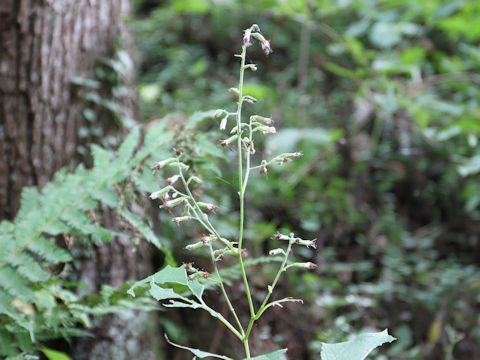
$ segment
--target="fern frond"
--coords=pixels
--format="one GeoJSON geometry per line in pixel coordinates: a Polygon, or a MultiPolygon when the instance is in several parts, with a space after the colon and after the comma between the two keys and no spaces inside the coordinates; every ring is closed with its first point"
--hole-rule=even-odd
{"type": "Polygon", "coordinates": [[[40,266],[36,259],[35,259],[26,252],[21,252],[9,258],[8,262],[12,267],[16,268],[17,272],[25,278],[33,282],[37,282],[46,281],[50,278],[50,274],[40,266]]]}
{"type": "Polygon", "coordinates": [[[16,269],[8,265],[4,265],[0,270],[0,287],[13,297],[17,297],[29,301],[34,301],[34,296],[33,292],[30,288],[26,283],[25,279],[16,271],[16,269]]]}
{"type": "Polygon", "coordinates": [[[65,250],[59,247],[53,242],[47,239],[42,236],[38,236],[34,241],[28,243],[27,248],[34,253],[39,255],[45,260],[52,264],[57,264],[63,262],[67,262],[73,259],[72,258],[71,255],[65,250]]]}
{"type": "Polygon", "coordinates": [[[117,211],[140,234],[148,241],[161,248],[160,242],[143,220],[127,210],[122,210],[118,196],[114,190],[116,184],[127,180],[135,170],[149,157],[162,150],[169,138],[165,133],[165,125],[161,123],[148,132],[140,149],[135,153],[140,137],[139,128],[133,129],[114,155],[95,144],[91,148],[95,166],[91,169],[80,166],[72,173],[62,170],[56,173],[54,181],[45,185],[42,190],[32,187],[23,189],[21,207],[14,222],[4,221],[0,224],[0,356],[20,356],[23,351],[29,352],[34,342],[33,338],[44,339],[66,336],[84,335],[86,333],[74,328],[82,319],[88,324],[88,314],[96,315],[118,311],[127,304],[117,300],[114,305],[110,304],[111,299],[107,299],[101,304],[79,299],[68,290],[51,286],[53,276],[48,269],[51,265],[72,261],[72,257],[68,251],[57,245],[54,237],[64,235],[76,235],[94,241],[109,241],[118,234],[101,226],[93,216],[102,203],[117,211]],[[36,305],[34,314],[28,314],[12,304],[36,305]],[[88,308],[81,311],[83,305],[88,308]],[[4,343],[13,345],[8,347],[4,343]]]}

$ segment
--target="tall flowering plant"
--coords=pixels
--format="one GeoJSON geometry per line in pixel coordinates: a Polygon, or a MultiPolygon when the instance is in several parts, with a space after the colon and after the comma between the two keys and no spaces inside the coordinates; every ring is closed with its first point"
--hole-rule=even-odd
{"type": "MultiPolygon", "coordinates": [[[[289,297],[272,301],[272,295],[283,273],[292,268],[314,269],[318,266],[311,262],[293,262],[289,260],[295,247],[300,246],[316,249],[315,239],[311,240],[299,238],[292,233],[286,234],[278,232],[271,237],[284,243],[283,247],[271,249],[268,254],[280,258],[278,270],[267,290],[263,301],[258,304],[254,303],[244,258],[248,255],[244,240],[245,218],[245,199],[252,173],[256,171],[265,174],[270,166],[277,164],[283,164],[301,156],[302,152],[284,153],[254,165],[252,156],[255,152],[255,143],[259,136],[269,136],[275,134],[274,120],[270,117],[253,115],[244,120],[242,113],[244,104],[257,102],[256,98],[244,94],[244,79],[246,71],[257,71],[257,65],[247,62],[247,49],[255,43],[259,44],[266,55],[272,54],[271,45],[262,34],[258,25],[254,24],[244,31],[241,52],[236,55],[240,60],[240,65],[238,86],[228,90],[235,94],[237,107],[233,112],[223,109],[216,110],[213,118],[218,121],[220,130],[228,133],[227,137],[219,144],[223,147],[235,146],[237,153],[237,190],[239,205],[238,231],[235,239],[224,237],[217,229],[211,219],[218,209],[217,205],[202,201],[192,191],[192,185],[198,186],[202,184],[202,179],[194,173],[184,159],[182,150],[174,149],[174,156],[158,162],[153,165],[154,172],[173,171],[173,175],[167,178],[165,186],[150,195],[151,199],[162,201],[160,207],[177,214],[171,220],[178,224],[189,221],[196,222],[205,232],[199,239],[186,246],[186,250],[203,249],[209,254],[212,265],[212,273],[195,268],[192,264],[186,264],[176,268],[168,266],[150,277],[135,283],[129,290],[130,294],[135,295],[135,288],[142,286],[149,286],[149,292],[157,301],[168,301],[162,306],[206,310],[210,315],[223,323],[243,345],[246,359],[251,359],[251,351],[249,341],[253,326],[268,309],[274,306],[282,307],[285,302],[302,302],[302,300],[289,297]],[[249,312],[248,321],[242,322],[234,305],[231,300],[218,265],[227,256],[233,257],[238,262],[248,304],[249,312]],[[220,288],[233,321],[229,320],[206,303],[203,296],[206,286],[206,279],[213,282],[220,288]]],[[[166,337],[170,344],[190,351],[198,358],[212,357],[222,359],[231,359],[227,356],[214,354],[173,343],[166,337]]],[[[283,358],[286,348],[275,352],[257,357],[254,359],[278,359],[283,358]]]]}

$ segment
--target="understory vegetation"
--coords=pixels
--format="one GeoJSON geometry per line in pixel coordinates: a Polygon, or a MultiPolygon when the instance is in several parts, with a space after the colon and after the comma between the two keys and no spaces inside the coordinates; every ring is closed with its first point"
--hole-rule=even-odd
{"type": "MultiPolygon", "coordinates": [[[[256,225],[246,233],[265,233],[250,240],[255,243],[254,254],[264,254],[268,246],[268,234],[281,224],[287,231],[301,229],[300,237],[317,238],[317,255],[301,254],[319,265],[315,272],[287,275],[287,284],[282,287],[286,295],[301,296],[309,306],[287,308],[281,316],[272,315],[263,325],[262,334],[280,333],[273,342],[297,344],[291,358],[313,358],[323,342],[347,340],[352,333],[388,327],[397,340],[377,358],[406,359],[468,359],[480,356],[479,279],[478,266],[480,247],[477,231],[479,196],[479,80],[480,54],[478,49],[480,8],[477,2],[356,1],[346,2],[284,1],[226,2],[212,6],[210,2],[178,1],[155,6],[146,2],[139,3],[138,10],[146,18],[135,25],[143,58],[140,93],[146,118],[159,117],[176,109],[178,120],[200,106],[214,108],[230,102],[222,89],[233,81],[231,74],[236,59],[228,55],[235,49],[236,29],[246,27],[253,17],[271,41],[274,54],[264,59],[254,78],[245,83],[245,93],[263,99],[256,105],[256,111],[271,115],[278,125],[277,134],[265,140],[265,154],[302,150],[303,156],[279,169],[273,168],[253,186],[248,203],[252,208],[250,218],[256,225]]],[[[251,59],[263,58],[259,50],[251,59]]]]}

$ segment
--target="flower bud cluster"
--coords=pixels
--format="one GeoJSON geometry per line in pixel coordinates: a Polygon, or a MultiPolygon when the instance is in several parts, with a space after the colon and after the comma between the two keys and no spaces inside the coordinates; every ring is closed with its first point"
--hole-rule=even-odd
{"type": "Polygon", "coordinates": [[[256,32],[251,34],[254,38],[260,42],[262,49],[266,55],[268,55],[274,51],[271,49],[270,42],[264,38],[264,37],[260,32],[256,32]]]}
{"type": "Polygon", "coordinates": [[[268,172],[268,166],[267,168],[268,162],[266,160],[262,160],[260,167],[260,172],[263,174],[267,174],[268,172]]]}
{"type": "Polygon", "coordinates": [[[312,270],[316,269],[319,266],[311,262],[304,262],[302,263],[294,263],[287,266],[286,268],[293,267],[302,268],[312,270]]]}
{"type": "Polygon", "coordinates": [[[254,64],[247,64],[246,66],[245,64],[245,69],[251,69],[253,71],[257,71],[257,66],[254,64]]]}
{"type": "Polygon", "coordinates": [[[249,28],[244,31],[243,41],[243,45],[245,46],[249,46],[253,43],[251,43],[251,39],[252,37],[256,39],[260,44],[265,54],[268,55],[273,52],[270,45],[269,41],[266,40],[260,32],[260,28],[256,23],[249,28]]]}
{"type": "Polygon", "coordinates": [[[244,32],[243,43],[244,46],[250,46],[251,44],[251,38],[252,32],[260,32],[260,29],[258,25],[257,24],[253,24],[250,28],[245,30],[244,32]]]}
{"type": "Polygon", "coordinates": [[[187,277],[188,280],[194,280],[200,278],[208,279],[212,275],[208,272],[204,271],[202,271],[194,267],[192,263],[183,264],[188,274],[187,277]]]}
{"type": "Polygon", "coordinates": [[[274,121],[271,117],[265,117],[257,115],[252,115],[250,118],[250,122],[251,120],[252,124],[262,123],[271,126],[269,125],[273,125],[274,121]]]}
{"type": "Polygon", "coordinates": [[[154,192],[150,194],[150,198],[153,200],[160,198],[164,199],[168,199],[171,197],[167,194],[172,190],[172,186],[167,186],[158,191],[154,192]]]}
{"type": "Polygon", "coordinates": [[[296,151],[298,152],[290,153],[286,153],[276,156],[273,160],[272,158],[272,162],[276,162],[280,164],[281,164],[292,161],[292,158],[298,158],[304,155],[302,154],[304,153],[296,151]]]}
{"type": "Polygon", "coordinates": [[[222,256],[225,255],[229,255],[238,256],[239,252],[240,253],[242,257],[247,257],[248,255],[247,249],[243,248],[240,250],[239,251],[238,247],[232,247],[230,248],[226,248],[222,249],[222,256]]]}
{"type": "Polygon", "coordinates": [[[275,134],[276,132],[276,128],[272,126],[268,126],[259,124],[253,128],[253,132],[261,131],[264,134],[275,134]]]}
{"type": "Polygon", "coordinates": [[[238,135],[234,135],[229,138],[222,141],[221,141],[220,145],[223,147],[227,147],[228,146],[238,138],[238,135]]]}
{"type": "Polygon", "coordinates": [[[180,222],[190,220],[196,220],[196,218],[191,216],[179,216],[181,217],[176,217],[172,218],[172,222],[179,224],[180,222]]]}
{"type": "Polygon", "coordinates": [[[280,240],[286,240],[294,244],[305,246],[308,248],[309,247],[316,249],[316,239],[310,240],[305,240],[298,237],[295,237],[293,233],[291,233],[288,235],[282,234],[278,232],[272,236],[273,239],[280,240]]]}
{"type": "Polygon", "coordinates": [[[179,175],[174,175],[174,176],[167,178],[167,182],[169,185],[173,185],[180,177],[179,175]]]}
{"type": "Polygon", "coordinates": [[[163,208],[170,209],[182,203],[187,201],[187,198],[185,197],[180,197],[175,199],[164,201],[163,205],[160,206],[160,208],[163,208]]]}
{"type": "Polygon", "coordinates": [[[195,176],[192,176],[188,179],[187,184],[188,186],[191,182],[195,182],[199,184],[202,184],[203,182],[199,177],[195,176]]]}
{"type": "Polygon", "coordinates": [[[215,214],[218,209],[218,206],[210,203],[198,202],[197,204],[202,208],[206,209],[209,213],[211,213],[215,214]]]}
{"type": "MultiPolygon", "coordinates": [[[[236,125],[235,128],[234,126],[230,132],[230,134],[234,134],[237,133],[238,129],[236,125]]],[[[244,128],[244,127],[248,127],[249,125],[245,123],[241,123],[241,127],[244,128]]]]}
{"type": "Polygon", "coordinates": [[[275,249],[273,249],[269,251],[269,255],[272,256],[281,255],[279,254],[285,255],[285,251],[283,249],[279,248],[275,249]]]}
{"type": "Polygon", "coordinates": [[[252,104],[257,102],[258,100],[254,97],[249,95],[245,95],[244,97],[243,95],[242,101],[249,102],[247,103],[252,103],[252,104]]]}
{"type": "Polygon", "coordinates": [[[208,246],[214,239],[215,241],[215,236],[211,235],[204,234],[199,241],[193,244],[190,244],[185,247],[188,250],[194,250],[200,248],[204,246],[208,246]]]}
{"type": "Polygon", "coordinates": [[[242,140],[245,147],[245,150],[251,153],[251,154],[255,154],[255,152],[254,141],[247,137],[243,138],[242,140]]]}
{"type": "Polygon", "coordinates": [[[205,244],[201,241],[199,242],[195,242],[197,243],[187,245],[185,248],[186,250],[190,250],[189,251],[198,249],[204,246],[205,244]]]}
{"type": "Polygon", "coordinates": [[[207,279],[211,277],[211,275],[209,272],[203,271],[197,271],[197,272],[190,274],[187,277],[187,279],[191,281],[196,279],[201,278],[207,279]]]}
{"type": "MultiPolygon", "coordinates": [[[[289,242],[289,249],[291,249],[291,246],[295,244],[305,246],[308,248],[311,247],[316,249],[316,239],[311,240],[307,240],[296,237],[291,233],[288,235],[278,232],[272,236],[273,239],[280,240],[285,240],[289,242]]],[[[287,266],[284,268],[286,269],[290,267],[297,267],[309,269],[314,269],[318,266],[310,261],[305,263],[294,263],[287,266]]],[[[283,254],[286,258],[289,254],[280,248],[270,250],[269,255],[272,256],[283,254]]]]}
{"type": "Polygon", "coordinates": [[[154,164],[152,168],[155,171],[160,170],[165,167],[174,167],[181,168],[185,170],[189,170],[189,166],[181,162],[176,158],[172,158],[174,157],[168,159],[160,161],[154,164]]]}

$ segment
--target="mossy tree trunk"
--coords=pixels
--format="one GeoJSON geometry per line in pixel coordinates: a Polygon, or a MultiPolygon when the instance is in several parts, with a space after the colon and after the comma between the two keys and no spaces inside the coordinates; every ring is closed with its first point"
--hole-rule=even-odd
{"type": "MultiPolygon", "coordinates": [[[[0,5],[0,219],[12,219],[19,208],[21,189],[26,186],[37,185],[41,187],[50,180],[59,168],[83,160],[77,149],[81,144],[79,128],[86,125],[81,115],[84,105],[77,87],[71,81],[76,77],[92,77],[98,58],[111,56],[116,40],[129,38],[128,30],[123,20],[130,12],[130,0],[1,0],[0,5]]],[[[103,320],[93,332],[94,337],[74,342],[73,359],[153,359],[146,325],[150,316],[126,311],[122,316],[114,316],[103,320]]],[[[88,284],[92,291],[98,291],[102,283],[117,285],[129,279],[140,278],[150,272],[146,259],[139,260],[141,251],[134,252],[129,242],[117,239],[110,244],[97,245],[92,260],[84,262],[79,278],[88,284]]]]}

